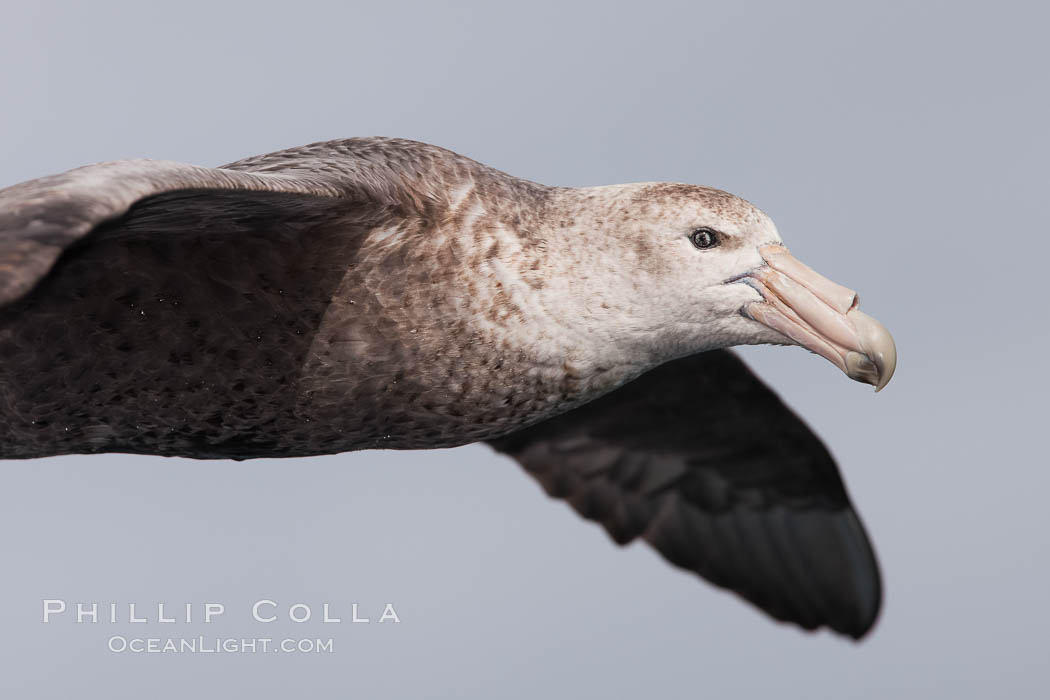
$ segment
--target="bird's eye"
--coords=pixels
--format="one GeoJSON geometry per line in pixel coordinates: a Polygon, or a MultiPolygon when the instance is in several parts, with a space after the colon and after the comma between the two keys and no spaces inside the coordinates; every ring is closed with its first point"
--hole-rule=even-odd
{"type": "Polygon", "coordinates": [[[690,239],[693,245],[699,249],[705,249],[715,247],[718,243],[718,234],[712,229],[704,227],[694,230],[690,235],[690,239]]]}

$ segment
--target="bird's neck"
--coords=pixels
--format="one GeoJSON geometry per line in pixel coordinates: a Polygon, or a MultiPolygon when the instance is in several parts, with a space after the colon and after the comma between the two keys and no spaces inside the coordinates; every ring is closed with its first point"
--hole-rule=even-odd
{"type": "Polygon", "coordinates": [[[614,185],[601,187],[553,189],[543,220],[528,247],[528,264],[515,267],[527,284],[534,325],[532,349],[536,356],[571,357],[581,371],[599,374],[614,366],[632,376],[691,351],[690,338],[672,333],[654,317],[645,284],[632,257],[607,248],[608,236],[604,229],[612,225],[617,212],[634,190],[635,185],[614,185]]]}

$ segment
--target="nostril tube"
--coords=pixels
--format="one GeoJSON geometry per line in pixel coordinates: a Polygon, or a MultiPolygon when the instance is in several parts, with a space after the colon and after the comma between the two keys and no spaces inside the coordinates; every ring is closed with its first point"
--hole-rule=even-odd
{"type": "Polygon", "coordinates": [[[767,245],[759,248],[759,253],[771,268],[780,272],[806,287],[833,309],[843,314],[856,307],[858,302],[856,292],[832,281],[821,275],[791,255],[785,247],[778,245],[767,245]]]}

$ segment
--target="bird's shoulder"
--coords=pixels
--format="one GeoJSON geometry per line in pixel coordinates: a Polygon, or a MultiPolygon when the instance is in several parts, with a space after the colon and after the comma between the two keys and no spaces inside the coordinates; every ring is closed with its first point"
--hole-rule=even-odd
{"type": "Polygon", "coordinates": [[[281,210],[295,216],[340,217],[353,208],[356,220],[409,218],[419,221],[439,221],[467,181],[476,195],[498,200],[516,199],[525,202],[540,195],[543,186],[523,181],[443,148],[407,139],[380,137],[365,137],[319,142],[240,160],[215,169],[168,160],[129,159],[93,164],[0,189],[0,307],[24,295],[44,277],[67,248],[87,238],[104,223],[110,223],[153,200],[153,213],[164,216],[189,210],[218,212],[220,208],[281,210]]]}

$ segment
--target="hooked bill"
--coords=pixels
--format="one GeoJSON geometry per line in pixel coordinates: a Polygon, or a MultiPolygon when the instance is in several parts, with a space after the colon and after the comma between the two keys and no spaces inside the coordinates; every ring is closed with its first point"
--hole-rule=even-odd
{"type": "Polygon", "coordinates": [[[896,362],[896,349],[892,336],[881,323],[859,310],[859,298],[855,292],[824,277],[795,258],[782,245],[765,245],[758,250],[766,264],[735,280],[747,283],[762,294],[763,301],[749,304],[742,311],[749,317],[775,330],[800,345],[829,360],[854,380],[871,384],[879,391],[887,385],[894,373],[896,362]]]}

